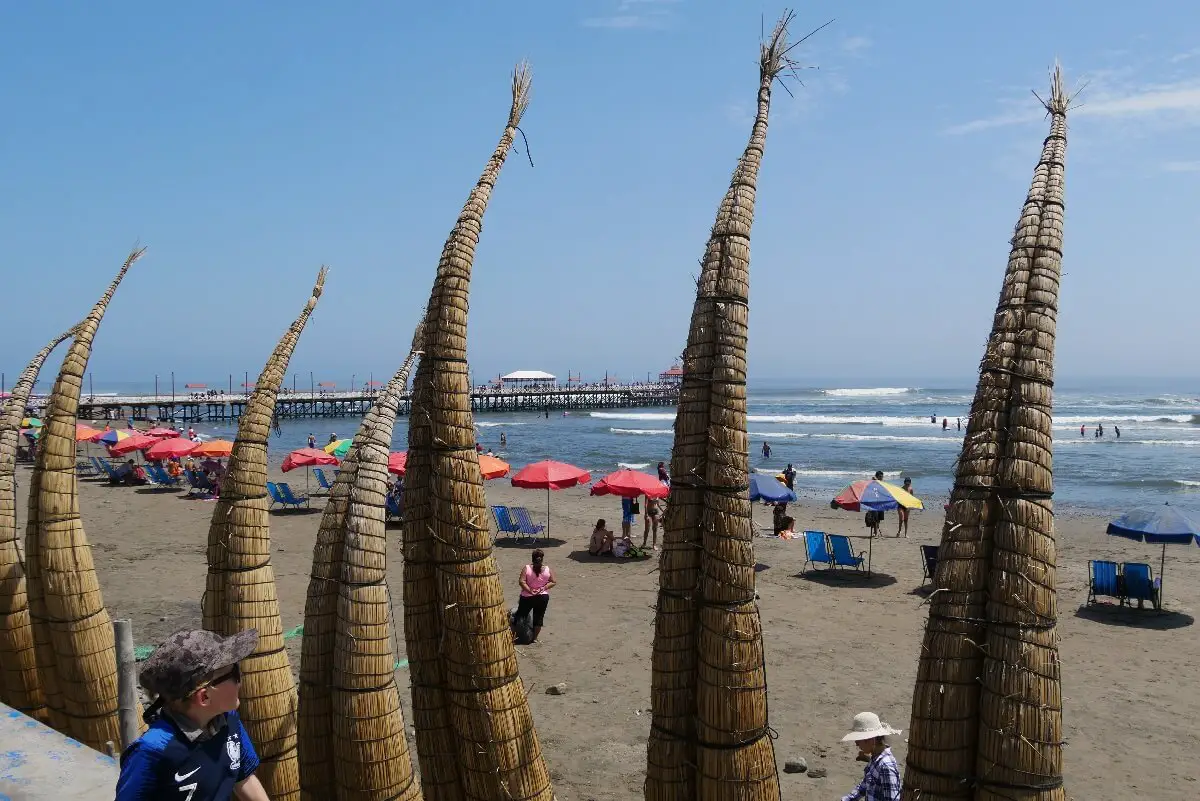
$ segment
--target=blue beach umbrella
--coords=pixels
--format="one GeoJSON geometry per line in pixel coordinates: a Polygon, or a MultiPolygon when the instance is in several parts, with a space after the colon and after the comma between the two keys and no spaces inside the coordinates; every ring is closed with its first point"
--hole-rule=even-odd
{"type": "Polygon", "coordinates": [[[750,475],[750,501],[762,500],[773,503],[786,502],[794,502],[798,499],[794,492],[781,483],[773,476],[755,473],[750,475]]]}
{"type": "Polygon", "coordinates": [[[1200,524],[1177,508],[1164,503],[1162,506],[1137,508],[1128,512],[1109,523],[1106,530],[1108,534],[1151,544],[1162,543],[1159,578],[1160,586],[1160,598],[1163,572],[1165,567],[1165,552],[1167,544],[1200,544],[1200,524]]]}

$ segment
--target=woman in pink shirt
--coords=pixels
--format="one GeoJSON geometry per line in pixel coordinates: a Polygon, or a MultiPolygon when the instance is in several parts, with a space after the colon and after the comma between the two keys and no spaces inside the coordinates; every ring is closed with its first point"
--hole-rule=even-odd
{"type": "Polygon", "coordinates": [[[544,622],[545,613],[549,600],[549,590],[557,584],[553,572],[544,565],[544,553],[540,548],[532,551],[532,563],[525,566],[519,576],[520,596],[516,615],[519,618],[532,613],[532,637],[529,642],[536,642],[544,622]]]}

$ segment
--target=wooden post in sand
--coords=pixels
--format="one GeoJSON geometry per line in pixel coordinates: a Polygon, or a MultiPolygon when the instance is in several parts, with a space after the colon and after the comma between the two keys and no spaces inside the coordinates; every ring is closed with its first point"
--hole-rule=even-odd
{"type": "Polygon", "coordinates": [[[119,619],[113,621],[118,671],[118,711],[119,727],[122,751],[140,737],[140,717],[137,698],[137,686],[136,661],[132,629],[132,621],[128,619],[119,619]]]}

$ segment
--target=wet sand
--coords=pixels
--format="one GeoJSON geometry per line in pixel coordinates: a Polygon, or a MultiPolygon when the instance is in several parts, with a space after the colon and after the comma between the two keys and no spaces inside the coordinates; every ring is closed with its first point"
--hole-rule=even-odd
{"type": "MultiPolygon", "coordinates": [[[[1067,515],[1057,519],[1061,650],[1064,675],[1067,796],[1092,801],[1115,801],[1135,796],[1164,801],[1200,798],[1200,688],[1200,641],[1193,617],[1200,606],[1200,549],[1174,545],[1167,550],[1164,592],[1169,614],[1085,607],[1088,559],[1147,562],[1158,572],[1161,549],[1104,535],[1105,519],[1067,515]]],[[[938,543],[944,498],[925,496],[928,512],[913,513],[908,539],[894,539],[896,516],[889,513],[873,549],[872,580],[799,576],[804,558],[803,541],[757,540],[758,590],[766,640],[771,715],[778,764],[795,755],[828,770],[828,778],[781,774],[784,799],[839,799],[862,775],[851,746],[838,742],[855,712],[869,709],[906,734],[892,739],[897,758],[903,762],[917,655],[926,614],[918,545],[938,543]]],[[[650,654],[657,578],[654,561],[593,558],[586,553],[587,537],[598,516],[619,530],[620,503],[614,498],[592,498],[579,488],[552,493],[551,541],[544,548],[558,579],[540,642],[519,648],[521,669],[559,800],[640,798],[649,721],[650,654]],[[566,695],[546,696],[545,688],[564,681],[566,695]]],[[[153,644],[177,628],[199,625],[205,569],[205,543],[212,502],[183,499],[183,493],[117,488],[84,479],[80,491],[81,507],[106,603],[113,617],[132,617],[137,644],[153,644]]],[[[321,499],[316,497],[311,511],[272,514],[273,557],[285,630],[300,625],[321,499]]],[[[858,536],[866,533],[861,516],[810,504],[791,506],[798,530],[809,528],[858,536]]],[[[504,479],[487,483],[488,503],[525,505],[544,523],[546,492],[514,489],[504,479]]],[[[516,604],[518,571],[528,560],[529,546],[499,540],[496,552],[510,605],[516,604]]],[[[398,607],[400,586],[399,527],[389,529],[391,582],[398,607]]],[[[24,519],[28,466],[18,468],[20,521],[24,519]]],[[[304,472],[281,475],[273,474],[303,492],[304,472]]],[[[300,638],[288,641],[293,667],[298,669],[300,638]]],[[[769,526],[770,509],[755,505],[756,522],[769,526]]],[[[407,671],[398,671],[408,712],[407,671]]]]}

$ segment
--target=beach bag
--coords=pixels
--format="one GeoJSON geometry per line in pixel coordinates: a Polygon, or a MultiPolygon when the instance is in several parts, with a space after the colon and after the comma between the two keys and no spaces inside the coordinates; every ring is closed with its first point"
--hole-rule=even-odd
{"type": "Polygon", "coordinates": [[[518,616],[518,611],[519,607],[514,607],[510,610],[509,617],[510,627],[513,633],[516,644],[529,644],[533,639],[533,614],[532,609],[528,610],[525,614],[518,616]]]}

